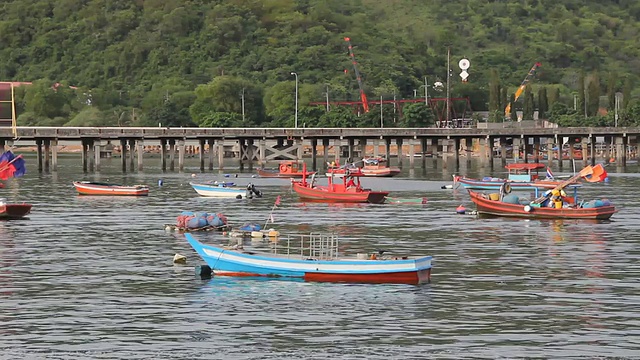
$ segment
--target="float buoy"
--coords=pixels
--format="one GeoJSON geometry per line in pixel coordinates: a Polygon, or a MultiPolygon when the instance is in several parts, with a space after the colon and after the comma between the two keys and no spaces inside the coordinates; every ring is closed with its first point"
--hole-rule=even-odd
{"type": "Polygon", "coordinates": [[[186,257],[183,255],[177,253],[174,255],[173,262],[173,263],[178,264],[186,264],[186,257]]]}
{"type": "Polygon", "coordinates": [[[464,206],[462,205],[461,205],[456,208],[456,213],[459,214],[465,214],[466,210],[464,206]]]}
{"type": "Polygon", "coordinates": [[[212,276],[212,269],[207,265],[199,265],[195,267],[195,274],[202,279],[210,279],[212,276]]]}
{"type": "Polygon", "coordinates": [[[440,189],[453,189],[453,185],[444,185],[440,187],[442,188],[440,189]]]}
{"type": "Polygon", "coordinates": [[[193,178],[195,178],[197,175],[194,173],[192,173],[191,176],[193,178]]]}
{"type": "Polygon", "coordinates": [[[164,180],[160,179],[158,181],[158,186],[163,186],[163,181],[164,180]]]}
{"type": "Polygon", "coordinates": [[[524,211],[526,212],[530,212],[532,211],[532,207],[530,205],[526,205],[525,207],[524,205],[524,211]]]}

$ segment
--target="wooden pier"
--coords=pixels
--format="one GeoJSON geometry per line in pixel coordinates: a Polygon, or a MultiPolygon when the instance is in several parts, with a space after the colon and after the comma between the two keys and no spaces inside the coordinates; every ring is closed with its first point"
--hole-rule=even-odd
{"type": "MultiPolygon", "coordinates": [[[[516,161],[537,162],[545,158],[551,161],[579,159],[586,165],[595,164],[597,156],[607,160],[612,159],[618,166],[625,166],[629,157],[635,157],[640,131],[639,127],[549,128],[520,128],[516,127],[493,129],[470,128],[456,129],[432,128],[190,128],[76,127],[18,127],[16,138],[11,128],[0,128],[0,150],[17,142],[34,142],[37,148],[38,169],[45,172],[57,171],[57,150],[59,142],[76,142],[82,146],[82,165],[85,172],[100,171],[100,158],[115,148],[120,148],[122,172],[143,170],[145,145],[159,146],[161,168],[165,171],[183,171],[188,142],[197,144],[194,152],[200,157],[200,171],[214,170],[214,159],[218,169],[223,169],[225,154],[233,154],[242,170],[246,165],[249,169],[277,160],[297,160],[307,156],[305,150],[309,151],[313,169],[326,168],[327,163],[345,158],[355,161],[364,156],[397,156],[398,166],[407,165],[413,169],[417,160],[424,166],[429,156],[455,159],[456,168],[462,158],[469,162],[473,153],[484,165],[494,167],[494,158],[499,158],[504,165],[509,157],[516,161]]],[[[562,161],[557,163],[562,168],[562,161]]]]}

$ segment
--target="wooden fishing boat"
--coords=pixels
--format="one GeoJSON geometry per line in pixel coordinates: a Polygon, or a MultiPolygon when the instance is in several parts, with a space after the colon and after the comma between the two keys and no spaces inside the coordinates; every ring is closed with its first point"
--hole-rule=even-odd
{"type": "Polygon", "coordinates": [[[391,167],[386,165],[386,159],[378,157],[373,158],[363,158],[363,165],[361,171],[364,176],[373,177],[392,177],[397,175],[401,172],[400,168],[396,167],[391,167]]]}
{"type": "Polygon", "coordinates": [[[32,208],[32,204],[23,203],[19,204],[11,203],[6,203],[5,199],[0,199],[0,219],[3,220],[21,219],[30,214],[32,208]]]}
{"type": "Polygon", "coordinates": [[[98,195],[121,196],[147,196],[149,192],[149,187],[146,185],[134,185],[128,186],[106,183],[83,181],[75,181],[73,184],[80,195],[98,195]]]}
{"type": "Polygon", "coordinates": [[[185,237],[189,243],[216,275],[293,278],[301,278],[307,281],[353,283],[383,283],[418,284],[430,281],[432,256],[414,257],[390,257],[381,252],[370,254],[359,254],[355,257],[338,256],[338,240],[331,236],[301,236],[301,243],[296,241],[294,246],[290,241],[278,251],[274,247],[272,252],[245,251],[241,246],[228,247],[209,245],[200,242],[192,235],[186,232],[185,237]]]}
{"type": "Polygon", "coordinates": [[[605,220],[610,218],[616,211],[615,207],[605,200],[597,201],[594,203],[573,204],[575,205],[559,208],[551,207],[543,205],[535,206],[529,202],[508,203],[499,200],[492,200],[488,194],[481,193],[468,190],[472,201],[476,204],[478,214],[513,217],[544,219],[590,219],[605,220]]]}
{"type": "Polygon", "coordinates": [[[256,189],[253,184],[248,184],[246,188],[231,185],[231,186],[225,183],[212,182],[214,183],[189,183],[192,187],[199,195],[207,197],[232,198],[240,199],[245,198],[262,197],[262,192],[256,189]]]}
{"type": "MultiPolygon", "coordinates": [[[[275,170],[257,169],[257,172],[260,177],[277,178],[299,178],[303,176],[302,169],[302,162],[294,161],[285,161],[281,162],[277,171],[275,170]]],[[[316,172],[310,172],[310,175],[314,173],[316,172]]]]}
{"type": "Polygon", "coordinates": [[[574,194],[571,198],[567,196],[563,189],[572,184],[581,177],[590,182],[602,181],[607,175],[601,164],[594,167],[589,166],[580,171],[580,173],[565,181],[553,189],[545,191],[545,193],[534,200],[522,199],[513,194],[507,194],[506,187],[508,183],[504,183],[499,193],[486,194],[468,190],[471,200],[475,203],[479,214],[513,217],[549,219],[588,219],[605,220],[610,218],[616,211],[615,207],[606,199],[588,201],[578,201],[577,186],[573,186],[574,194]]]}
{"type": "Polygon", "coordinates": [[[507,179],[499,178],[493,178],[489,177],[481,179],[473,179],[462,176],[454,175],[454,188],[457,184],[461,184],[465,189],[484,190],[499,190],[502,185],[507,181],[513,190],[519,190],[552,189],[559,185],[561,181],[556,180],[551,176],[541,178],[538,174],[538,170],[546,168],[546,165],[541,163],[513,163],[505,166],[509,173],[507,179]]]}
{"type": "Polygon", "coordinates": [[[315,175],[312,175],[311,180],[307,181],[306,173],[301,180],[292,180],[292,185],[293,189],[301,199],[333,202],[356,203],[369,203],[380,204],[384,202],[389,192],[377,191],[361,187],[360,178],[363,174],[358,170],[343,169],[342,177],[328,176],[328,186],[320,186],[315,184],[315,175]]]}

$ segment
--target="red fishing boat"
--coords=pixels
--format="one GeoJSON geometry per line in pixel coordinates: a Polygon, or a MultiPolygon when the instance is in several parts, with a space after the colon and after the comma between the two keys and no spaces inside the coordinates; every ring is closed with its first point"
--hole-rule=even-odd
{"type": "Polygon", "coordinates": [[[33,205],[25,203],[17,204],[10,204],[6,203],[4,199],[0,199],[0,219],[4,220],[19,219],[23,218],[30,213],[32,206],[33,205]]]}
{"type": "Polygon", "coordinates": [[[391,167],[386,165],[386,159],[378,157],[372,158],[363,158],[363,166],[360,171],[366,176],[371,177],[392,177],[399,174],[401,172],[400,168],[396,167],[391,167]]]}
{"type": "MultiPolygon", "coordinates": [[[[303,176],[303,172],[301,170],[303,166],[303,163],[296,161],[284,161],[280,163],[278,170],[257,169],[257,172],[260,177],[277,178],[299,178],[303,176]]],[[[310,172],[309,175],[316,173],[314,172],[310,172]]]]}
{"type": "Polygon", "coordinates": [[[315,184],[316,180],[315,173],[308,182],[307,180],[306,165],[303,165],[303,176],[301,180],[292,180],[292,186],[294,191],[298,194],[301,199],[326,201],[331,202],[358,203],[372,203],[379,204],[384,203],[388,192],[374,191],[361,187],[360,178],[364,174],[358,169],[344,169],[336,170],[336,174],[341,176],[328,176],[328,186],[320,186],[315,184]]]}
{"type": "Polygon", "coordinates": [[[577,194],[577,186],[572,185],[577,180],[582,177],[589,182],[603,181],[607,174],[601,164],[594,167],[588,166],[575,176],[565,181],[553,189],[547,191],[541,196],[532,201],[520,198],[516,195],[509,194],[507,183],[504,183],[499,193],[486,194],[468,190],[472,201],[476,204],[478,214],[498,216],[545,219],[588,219],[605,220],[610,218],[617,210],[607,199],[601,199],[589,201],[578,201],[577,194]],[[562,190],[571,184],[574,188],[574,194],[571,198],[562,190]]]}
{"type": "Polygon", "coordinates": [[[149,187],[146,185],[136,185],[126,186],[114,184],[85,181],[74,181],[73,184],[79,195],[97,195],[120,196],[147,196],[149,193],[149,187]]]}

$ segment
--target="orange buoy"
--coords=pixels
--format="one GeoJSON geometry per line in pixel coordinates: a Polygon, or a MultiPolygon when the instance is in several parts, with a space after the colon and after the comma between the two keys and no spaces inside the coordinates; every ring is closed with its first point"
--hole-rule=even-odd
{"type": "Polygon", "coordinates": [[[465,214],[466,210],[464,206],[462,205],[461,205],[456,208],[456,213],[459,214],[465,214]]]}

